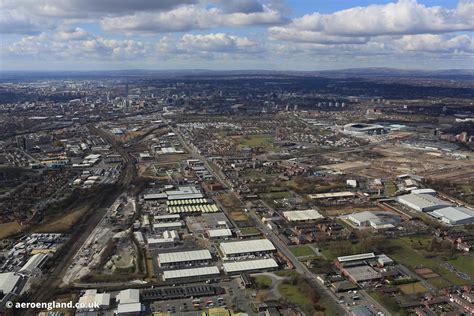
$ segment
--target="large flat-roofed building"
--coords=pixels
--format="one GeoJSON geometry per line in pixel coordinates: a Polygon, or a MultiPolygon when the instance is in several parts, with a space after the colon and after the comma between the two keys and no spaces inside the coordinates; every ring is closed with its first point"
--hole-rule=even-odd
{"type": "Polygon", "coordinates": [[[317,210],[311,209],[306,210],[290,211],[283,212],[283,215],[288,221],[293,222],[297,222],[312,221],[317,220],[323,218],[323,217],[317,210]]]}
{"type": "Polygon", "coordinates": [[[220,276],[220,270],[215,266],[209,266],[207,267],[203,267],[187,269],[172,270],[168,270],[163,272],[163,281],[183,281],[187,282],[192,281],[204,280],[220,276]]]}
{"type": "Polygon", "coordinates": [[[401,218],[397,215],[390,212],[378,211],[365,211],[358,213],[354,213],[347,216],[347,219],[355,225],[359,227],[371,227],[377,229],[393,228],[394,227],[401,222],[401,218]]]}
{"type": "Polygon", "coordinates": [[[168,200],[177,200],[194,199],[198,199],[203,198],[203,194],[201,193],[199,189],[194,186],[179,186],[176,190],[164,191],[167,195],[168,200]]]}
{"type": "Polygon", "coordinates": [[[216,228],[214,229],[208,229],[207,232],[207,236],[212,239],[222,239],[232,237],[232,231],[228,228],[216,228]]]}
{"type": "Polygon", "coordinates": [[[264,259],[244,261],[239,261],[227,262],[223,263],[223,269],[226,274],[232,274],[246,272],[262,272],[277,269],[279,264],[272,258],[268,259],[264,259]]]}
{"type": "Polygon", "coordinates": [[[155,223],[153,226],[154,231],[162,231],[169,230],[178,229],[184,226],[184,222],[183,221],[179,221],[177,222],[165,222],[155,223]]]}
{"type": "Polygon", "coordinates": [[[427,212],[446,207],[452,206],[452,204],[446,201],[444,201],[436,197],[429,194],[417,194],[411,193],[413,194],[408,194],[396,197],[396,200],[400,203],[415,210],[423,212],[427,212]]]}
{"type": "Polygon", "coordinates": [[[224,259],[230,259],[236,257],[250,256],[251,255],[256,256],[260,256],[271,253],[276,252],[276,249],[272,243],[267,239],[256,239],[252,240],[229,242],[224,242],[220,244],[220,249],[224,259]]]}
{"type": "Polygon", "coordinates": [[[474,223],[474,210],[468,208],[462,207],[455,207],[449,206],[451,207],[446,207],[435,210],[429,213],[432,216],[438,219],[447,224],[454,225],[461,225],[470,224],[474,223]]]}
{"type": "Polygon", "coordinates": [[[178,252],[162,253],[158,255],[158,263],[160,267],[165,268],[175,267],[194,266],[205,265],[209,264],[212,260],[211,254],[209,250],[195,250],[193,251],[186,251],[178,252]]]}
{"type": "Polygon", "coordinates": [[[381,273],[375,270],[375,269],[368,265],[364,265],[362,266],[348,267],[343,269],[342,271],[345,276],[353,283],[357,283],[380,279],[382,277],[381,273]]]}

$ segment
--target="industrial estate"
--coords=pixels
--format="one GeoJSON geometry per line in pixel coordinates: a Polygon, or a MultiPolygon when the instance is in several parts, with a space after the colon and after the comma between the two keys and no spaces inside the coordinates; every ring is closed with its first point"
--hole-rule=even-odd
{"type": "Polygon", "coordinates": [[[169,76],[158,73],[117,74],[108,72],[91,77],[81,73],[54,76],[49,73],[26,79],[5,74],[0,83],[0,315],[197,315],[216,316],[239,315],[468,315],[474,314],[474,153],[473,81],[439,78],[430,89],[426,78],[350,78],[322,74],[234,73],[177,74],[169,76]],[[55,306],[11,308],[25,302],[56,302],[55,306]],[[59,305],[71,301],[74,306],[59,305]]]}

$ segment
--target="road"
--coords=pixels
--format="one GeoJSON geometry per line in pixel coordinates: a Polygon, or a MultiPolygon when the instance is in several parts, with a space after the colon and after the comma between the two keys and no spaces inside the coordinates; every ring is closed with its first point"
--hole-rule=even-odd
{"type": "MultiPolygon", "coordinates": [[[[247,213],[255,223],[255,224],[266,236],[273,243],[277,249],[279,251],[289,259],[295,268],[297,272],[305,276],[317,290],[323,300],[330,302],[334,309],[337,310],[338,315],[350,315],[350,310],[338,303],[337,297],[329,289],[318,282],[316,278],[308,268],[304,265],[295,257],[284,243],[266,226],[259,219],[252,211],[247,213]]],[[[238,195],[236,195],[229,183],[221,173],[210,167],[206,158],[199,154],[199,153],[186,143],[179,130],[172,128],[173,132],[177,135],[184,147],[196,158],[205,163],[210,172],[225,185],[226,185],[230,192],[235,195],[237,199],[241,201],[238,195]]]]}

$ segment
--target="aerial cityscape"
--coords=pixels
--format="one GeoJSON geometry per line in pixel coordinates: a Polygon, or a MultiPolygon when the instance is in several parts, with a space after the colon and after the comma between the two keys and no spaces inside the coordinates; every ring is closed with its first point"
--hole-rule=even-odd
{"type": "Polygon", "coordinates": [[[0,314],[53,316],[132,315],[175,316],[474,315],[474,1],[382,0],[327,1],[319,0],[63,0],[3,0],[0,5],[0,192],[0,314]]]}

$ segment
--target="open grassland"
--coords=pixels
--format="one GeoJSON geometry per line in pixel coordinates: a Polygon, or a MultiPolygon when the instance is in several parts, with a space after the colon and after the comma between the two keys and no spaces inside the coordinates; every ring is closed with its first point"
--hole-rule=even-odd
{"type": "Polygon", "coordinates": [[[21,231],[21,227],[17,221],[11,221],[13,222],[1,223],[0,226],[0,239],[2,239],[15,234],[21,231]]]}
{"type": "Polygon", "coordinates": [[[50,222],[39,226],[35,228],[35,232],[49,232],[64,233],[68,233],[75,223],[79,221],[82,217],[88,211],[88,207],[81,207],[72,211],[64,216],[54,220],[50,222]]]}
{"type": "Polygon", "coordinates": [[[315,253],[312,248],[308,245],[303,245],[299,246],[294,246],[289,248],[290,251],[297,257],[307,257],[315,255],[315,253]]]}

